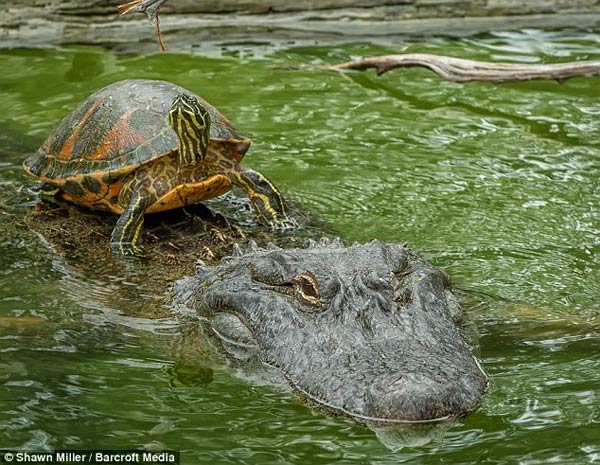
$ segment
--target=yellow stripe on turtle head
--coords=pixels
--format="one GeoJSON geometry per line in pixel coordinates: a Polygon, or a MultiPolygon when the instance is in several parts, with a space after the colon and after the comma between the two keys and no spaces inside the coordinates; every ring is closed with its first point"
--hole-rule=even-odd
{"type": "Polygon", "coordinates": [[[179,161],[182,166],[187,166],[194,165],[205,156],[210,138],[210,116],[207,110],[200,102],[197,98],[191,95],[182,93],[177,95],[174,99],[169,114],[169,123],[178,136],[179,140],[179,161]]]}

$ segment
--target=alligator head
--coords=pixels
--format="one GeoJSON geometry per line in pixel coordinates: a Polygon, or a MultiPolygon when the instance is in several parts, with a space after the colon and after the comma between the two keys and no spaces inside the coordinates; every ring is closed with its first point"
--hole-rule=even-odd
{"type": "Polygon", "coordinates": [[[381,423],[428,422],[460,417],[476,409],[487,386],[487,379],[460,329],[461,310],[450,288],[449,277],[445,272],[426,263],[404,246],[374,242],[346,247],[338,240],[323,240],[301,249],[260,248],[255,246],[226,259],[214,267],[198,266],[196,276],[179,281],[175,287],[175,301],[194,309],[208,321],[214,331],[227,346],[254,347],[252,352],[262,361],[280,371],[293,388],[303,399],[333,413],[342,414],[364,422],[381,423]]]}

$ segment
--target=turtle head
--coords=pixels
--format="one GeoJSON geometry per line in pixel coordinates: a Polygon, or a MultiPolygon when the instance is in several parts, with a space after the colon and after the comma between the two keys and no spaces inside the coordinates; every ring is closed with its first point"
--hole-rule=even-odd
{"type": "Polygon", "coordinates": [[[210,137],[210,117],[208,111],[195,96],[184,93],[180,93],[174,99],[169,114],[169,121],[170,125],[177,135],[179,140],[179,161],[181,166],[187,166],[194,165],[206,155],[208,144],[210,137]]]}

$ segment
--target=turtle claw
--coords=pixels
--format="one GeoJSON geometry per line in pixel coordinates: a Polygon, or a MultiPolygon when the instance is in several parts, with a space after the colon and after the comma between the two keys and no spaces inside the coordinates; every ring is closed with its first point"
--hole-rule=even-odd
{"type": "Polygon", "coordinates": [[[206,259],[212,260],[216,260],[216,256],[215,254],[209,247],[205,246],[203,248],[203,254],[206,259]]]}
{"type": "Polygon", "coordinates": [[[274,221],[270,221],[268,225],[271,230],[276,231],[284,232],[294,230],[298,228],[298,225],[296,221],[290,218],[283,218],[285,219],[274,221]]]}
{"type": "Polygon", "coordinates": [[[218,228],[214,226],[210,228],[209,233],[209,234],[213,240],[214,241],[222,243],[226,242],[226,238],[224,232],[218,228]]]}
{"type": "Polygon", "coordinates": [[[143,248],[134,244],[130,242],[111,242],[109,246],[112,253],[119,256],[124,257],[135,257],[144,258],[144,253],[143,248]]]}

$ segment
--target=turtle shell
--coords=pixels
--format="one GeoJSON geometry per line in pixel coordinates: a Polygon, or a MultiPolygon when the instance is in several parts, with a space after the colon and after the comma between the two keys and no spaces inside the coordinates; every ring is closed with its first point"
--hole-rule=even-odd
{"type": "MultiPolygon", "coordinates": [[[[79,186],[99,188],[101,183],[109,184],[136,170],[139,166],[178,150],[178,137],[169,125],[167,116],[174,98],[178,93],[196,94],[177,85],[165,81],[149,80],[124,80],[112,84],[96,92],[84,101],[62,121],[37,152],[24,162],[24,167],[27,172],[55,185],[64,186],[74,179],[79,186]]],[[[239,133],[221,113],[203,99],[196,95],[211,116],[210,145],[226,156],[239,162],[249,148],[250,140],[239,133]]]]}

